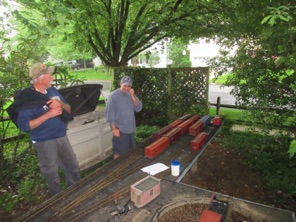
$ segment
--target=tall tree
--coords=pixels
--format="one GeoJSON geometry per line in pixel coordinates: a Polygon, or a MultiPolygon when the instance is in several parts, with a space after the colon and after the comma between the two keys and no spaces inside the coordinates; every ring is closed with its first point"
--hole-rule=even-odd
{"type": "Polygon", "coordinates": [[[86,60],[90,60],[94,57],[94,53],[90,52],[81,52],[78,50],[77,50],[75,46],[73,46],[72,42],[61,42],[55,41],[53,40],[57,40],[56,36],[55,38],[50,40],[47,45],[47,49],[49,53],[52,58],[66,61],[83,59],[84,61],[86,60]]]}
{"type": "Polygon", "coordinates": [[[75,0],[41,0],[37,1],[27,0],[16,0],[20,3],[31,10],[36,10],[43,14],[44,18],[52,28],[62,29],[69,24],[73,25],[73,32],[65,37],[65,41],[71,39],[76,43],[76,47],[82,50],[87,50],[92,49],[101,60],[105,64],[110,67],[125,66],[129,60],[152,45],[165,37],[180,36],[207,35],[214,32],[221,23],[219,13],[225,9],[225,5],[222,4],[223,1],[205,0],[200,1],[178,0],[152,0],[148,1],[144,0],[83,0],[79,1],[75,0]]]}
{"type": "Polygon", "coordinates": [[[188,42],[180,41],[182,40],[174,38],[170,40],[168,47],[169,58],[172,62],[172,67],[191,67],[190,55],[187,49],[188,42]]]}

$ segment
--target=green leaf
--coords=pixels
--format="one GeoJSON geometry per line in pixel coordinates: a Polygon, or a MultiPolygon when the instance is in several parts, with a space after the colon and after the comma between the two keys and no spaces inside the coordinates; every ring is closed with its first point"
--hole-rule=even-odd
{"type": "Polygon", "coordinates": [[[272,16],[273,15],[268,15],[270,16],[267,16],[264,18],[263,19],[261,22],[261,24],[267,23],[268,21],[272,16]]]}
{"type": "Polygon", "coordinates": [[[288,152],[291,159],[295,154],[296,152],[296,140],[293,140],[290,145],[289,147],[289,151],[288,152]]]}

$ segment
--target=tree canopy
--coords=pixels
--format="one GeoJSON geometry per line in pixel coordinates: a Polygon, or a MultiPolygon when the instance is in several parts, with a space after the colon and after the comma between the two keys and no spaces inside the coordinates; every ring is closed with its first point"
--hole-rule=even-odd
{"type": "Polygon", "coordinates": [[[187,47],[188,43],[185,43],[179,39],[177,39],[173,38],[169,43],[168,49],[169,55],[169,59],[171,59],[172,63],[171,67],[191,67],[191,64],[189,52],[188,53],[187,47]]]}
{"type": "Polygon", "coordinates": [[[69,0],[40,0],[36,1],[28,0],[16,0],[30,10],[35,10],[42,14],[44,19],[53,29],[66,30],[70,26],[74,27],[71,32],[67,32],[64,36],[64,41],[70,41],[74,42],[75,46],[82,51],[94,51],[104,64],[111,67],[126,66],[129,60],[155,43],[166,37],[171,37],[173,36],[190,38],[191,36],[204,35],[208,35],[213,32],[221,22],[221,18],[218,14],[225,10],[225,6],[219,1],[212,1],[206,0],[200,1],[178,0],[165,0],[161,1],[155,0],[102,0],[98,1],[92,0],[85,1],[69,0]]]}

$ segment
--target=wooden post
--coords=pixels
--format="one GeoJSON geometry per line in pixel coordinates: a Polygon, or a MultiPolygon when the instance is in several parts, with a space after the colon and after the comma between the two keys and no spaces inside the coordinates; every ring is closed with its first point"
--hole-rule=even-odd
{"type": "Polygon", "coordinates": [[[206,112],[205,115],[208,115],[209,113],[209,107],[208,103],[209,93],[209,68],[208,68],[203,72],[207,72],[203,74],[205,74],[206,82],[205,80],[206,84],[206,95],[205,95],[207,99],[205,104],[204,105],[204,109],[205,107],[204,111],[206,112]]]}
{"type": "Polygon", "coordinates": [[[216,115],[220,115],[220,106],[221,100],[220,102],[221,98],[219,97],[217,97],[216,111],[216,115]]]}
{"type": "Polygon", "coordinates": [[[173,119],[172,114],[172,99],[171,95],[172,81],[171,69],[168,69],[168,75],[167,73],[168,77],[167,75],[168,81],[168,85],[167,90],[168,96],[169,100],[168,98],[167,109],[167,114],[169,119],[173,119]]]}

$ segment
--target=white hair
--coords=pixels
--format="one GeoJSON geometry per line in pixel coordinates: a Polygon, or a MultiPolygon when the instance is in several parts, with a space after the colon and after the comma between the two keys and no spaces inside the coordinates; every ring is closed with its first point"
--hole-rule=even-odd
{"type": "Polygon", "coordinates": [[[36,78],[32,79],[33,84],[34,83],[38,81],[37,80],[40,78],[41,80],[44,76],[44,74],[41,75],[36,78]]]}

